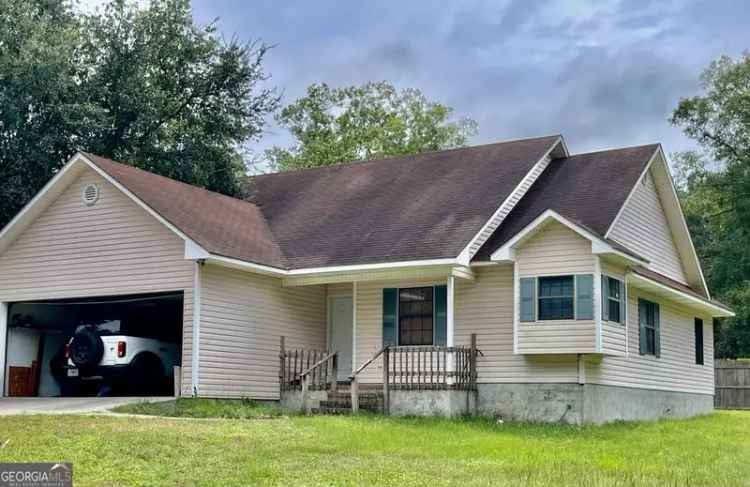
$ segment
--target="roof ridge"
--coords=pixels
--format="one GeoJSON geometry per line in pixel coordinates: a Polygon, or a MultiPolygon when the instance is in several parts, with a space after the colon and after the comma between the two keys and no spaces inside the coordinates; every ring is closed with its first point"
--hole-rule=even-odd
{"type": "Polygon", "coordinates": [[[581,156],[601,154],[609,152],[615,152],[627,150],[638,149],[649,147],[654,147],[655,149],[661,147],[661,143],[655,142],[657,143],[642,144],[638,145],[621,147],[613,148],[602,149],[593,151],[578,153],[569,155],[566,159],[575,158],[573,157],[581,156]]]}
{"type": "Polygon", "coordinates": [[[550,135],[514,139],[482,144],[450,148],[451,149],[434,150],[415,153],[389,156],[376,159],[358,160],[351,160],[339,162],[333,164],[315,167],[298,168],[292,170],[267,173],[248,176],[249,179],[259,178],[284,174],[288,174],[319,170],[334,170],[346,167],[357,166],[366,164],[379,163],[428,155],[444,153],[449,153],[459,151],[486,148],[492,146],[497,146],[506,144],[546,139],[550,139],[562,137],[560,133],[550,135]]]}

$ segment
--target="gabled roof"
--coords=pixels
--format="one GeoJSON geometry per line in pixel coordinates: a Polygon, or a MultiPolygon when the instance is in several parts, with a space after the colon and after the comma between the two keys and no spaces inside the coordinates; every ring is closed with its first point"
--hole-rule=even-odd
{"type": "Polygon", "coordinates": [[[284,258],[261,211],[254,204],[183,183],[88,153],[81,153],[90,161],[166,220],[211,254],[234,258],[249,262],[281,268],[285,266],[284,258]]]}
{"type": "Polygon", "coordinates": [[[546,155],[561,139],[558,135],[372,161],[258,176],[248,181],[252,201],[260,207],[291,269],[455,258],[493,215],[501,204],[540,159],[546,155]]]}
{"type": "Polygon", "coordinates": [[[575,155],[554,161],[536,181],[525,196],[510,213],[501,226],[476,254],[475,260],[488,260],[491,254],[546,211],[551,210],[589,230],[604,240],[610,226],[625,203],[633,187],[654,155],[660,149],[658,144],[640,146],[575,155]]]}

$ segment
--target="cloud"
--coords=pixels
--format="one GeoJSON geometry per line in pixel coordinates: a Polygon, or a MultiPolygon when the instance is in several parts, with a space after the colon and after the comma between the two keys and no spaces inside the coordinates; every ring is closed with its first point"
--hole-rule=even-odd
{"type": "MultiPolygon", "coordinates": [[[[307,85],[320,81],[339,86],[386,79],[402,87],[418,87],[430,98],[454,107],[458,115],[473,117],[481,126],[475,143],[552,133],[564,133],[573,152],[661,141],[668,152],[687,149],[693,144],[667,121],[679,98],[697,93],[699,72],[712,60],[722,54],[736,55],[749,46],[746,34],[750,13],[742,1],[674,0],[669,2],[642,0],[586,0],[500,1],[462,0],[437,4],[429,0],[361,2],[320,1],[285,3],[268,0],[193,0],[194,14],[201,23],[220,17],[219,28],[228,37],[235,34],[247,40],[259,38],[276,46],[267,57],[266,69],[272,76],[270,83],[283,89],[285,103],[303,95],[307,85]]],[[[272,126],[256,149],[289,142],[288,135],[272,126]]]]}

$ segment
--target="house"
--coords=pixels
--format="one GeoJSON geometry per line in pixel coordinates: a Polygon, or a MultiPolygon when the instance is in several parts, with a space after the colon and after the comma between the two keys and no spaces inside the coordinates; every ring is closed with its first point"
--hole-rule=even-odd
{"type": "Polygon", "coordinates": [[[36,394],[51,389],[46,362],[65,339],[68,324],[94,318],[109,319],[114,306],[140,315],[160,299],[178,308],[182,395],[270,400],[306,408],[326,406],[352,376],[352,406],[371,395],[393,414],[489,414],[514,419],[580,423],[693,415],[713,411],[713,318],[732,316],[732,311],[710,297],[661,147],[653,145],[570,155],[562,136],[550,136],[394,158],[252,177],[243,200],[219,195],[86,153],[78,153],[0,234],[0,344],[4,394],[9,394],[11,367],[17,383],[37,371],[36,394]]]}

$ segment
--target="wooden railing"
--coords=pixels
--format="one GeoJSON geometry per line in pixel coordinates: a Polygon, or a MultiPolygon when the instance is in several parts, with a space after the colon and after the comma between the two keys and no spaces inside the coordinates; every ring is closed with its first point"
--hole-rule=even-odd
{"type": "Polygon", "coordinates": [[[281,391],[300,390],[306,391],[311,390],[326,390],[330,387],[335,390],[338,367],[337,353],[328,351],[299,349],[289,350],[285,349],[285,338],[281,336],[280,367],[279,371],[280,387],[281,391]]]}
{"type": "Polygon", "coordinates": [[[382,356],[382,380],[384,407],[384,413],[389,414],[390,394],[391,389],[410,390],[467,390],[467,394],[477,392],[477,356],[481,354],[476,345],[476,335],[472,334],[469,346],[450,347],[438,346],[387,346],[380,349],[354,371],[350,377],[351,383],[351,396],[353,413],[358,411],[359,375],[382,356]]]}

